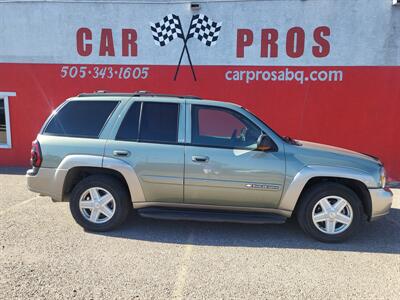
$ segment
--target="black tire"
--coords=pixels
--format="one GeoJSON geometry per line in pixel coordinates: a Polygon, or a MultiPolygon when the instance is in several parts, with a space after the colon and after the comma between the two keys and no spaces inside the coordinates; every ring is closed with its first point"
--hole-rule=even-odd
{"type": "Polygon", "coordinates": [[[361,201],[353,191],[347,187],[343,185],[335,183],[323,183],[312,187],[305,192],[300,201],[297,211],[297,219],[299,224],[303,231],[310,235],[312,237],[322,242],[335,243],[341,242],[347,239],[355,233],[357,232],[363,219],[364,214],[361,201]],[[353,218],[349,227],[342,232],[334,234],[330,234],[320,231],[314,223],[312,216],[313,210],[318,201],[327,196],[338,196],[346,200],[349,204],[353,213],[353,218]]]}
{"type": "Polygon", "coordinates": [[[118,180],[113,177],[105,175],[92,175],[85,178],[76,185],[72,191],[70,199],[70,210],[72,215],[76,222],[86,230],[100,232],[112,230],[122,224],[128,216],[132,208],[130,197],[126,187],[118,180]],[[115,201],[115,211],[111,218],[106,222],[98,224],[86,219],[80,209],[79,204],[80,198],[83,193],[93,187],[99,187],[109,192],[113,197],[115,201]]]}

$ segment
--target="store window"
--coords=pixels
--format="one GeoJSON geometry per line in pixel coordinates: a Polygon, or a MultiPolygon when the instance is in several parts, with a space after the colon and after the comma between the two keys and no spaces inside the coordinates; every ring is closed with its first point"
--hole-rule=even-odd
{"type": "Polygon", "coordinates": [[[0,148],[11,148],[11,131],[10,127],[9,106],[9,97],[11,96],[15,96],[15,93],[5,92],[0,92],[0,148]]]}

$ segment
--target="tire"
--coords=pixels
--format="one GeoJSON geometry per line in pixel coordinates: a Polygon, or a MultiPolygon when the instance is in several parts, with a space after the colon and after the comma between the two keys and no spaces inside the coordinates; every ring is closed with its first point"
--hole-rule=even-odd
{"type": "Polygon", "coordinates": [[[72,215],[76,222],[86,230],[100,232],[112,230],[122,224],[127,218],[132,208],[129,194],[125,186],[119,181],[111,176],[101,175],[92,175],[83,179],[73,188],[70,199],[70,210],[72,215]]]}
{"type": "Polygon", "coordinates": [[[363,219],[364,214],[362,204],[357,195],[350,189],[343,185],[335,183],[322,183],[308,189],[302,198],[297,211],[297,219],[299,224],[303,231],[315,239],[323,242],[332,243],[336,243],[344,241],[357,232],[363,219]],[[333,211],[336,203],[337,210],[333,211]],[[319,221],[324,219],[327,221],[319,221]],[[345,206],[340,210],[343,205],[345,206]]]}

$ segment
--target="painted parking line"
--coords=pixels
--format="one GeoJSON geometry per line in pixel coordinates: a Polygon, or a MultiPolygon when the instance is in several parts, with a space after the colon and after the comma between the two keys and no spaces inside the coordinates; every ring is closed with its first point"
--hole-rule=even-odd
{"type": "Polygon", "coordinates": [[[180,269],[179,269],[176,281],[174,287],[171,299],[182,299],[184,298],[183,294],[188,271],[188,265],[193,248],[193,234],[191,231],[188,238],[185,246],[182,260],[180,269]]]}
{"type": "Polygon", "coordinates": [[[38,198],[39,198],[39,196],[35,196],[35,197],[28,199],[12,206],[2,211],[0,211],[0,216],[3,215],[8,212],[14,210],[14,209],[29,203],[34,200],[38,198]]]}

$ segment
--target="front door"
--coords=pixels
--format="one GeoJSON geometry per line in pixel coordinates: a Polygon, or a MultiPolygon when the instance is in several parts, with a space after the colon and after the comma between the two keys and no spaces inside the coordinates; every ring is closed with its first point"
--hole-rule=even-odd
{"type": "Polygon", "coordinates": [[[184,129],[184,108],[184,104],[174,103],[147,101],[135,101],[131,105],[123,119],[114,139],[109,140],[106,147],[105,156],[124,161],[132,166],[139,180],[146,202],[162,202],[183,203],[183,197],[184,147],[183,141],[184,129]]]}
{"type": "Polygon", "coordinates": [[[184,203],[220,206],[272,208],[278,207],[284,182],[285,166],[284,151],[278,147],[277,151],[264,152],[255,150],[258,137],[263,131],[253,122],[238,110],[221,107],[192,104],[188,109],[187,121],[191,119],[190,142],[185,149],[185,176],[184,203]]]}

